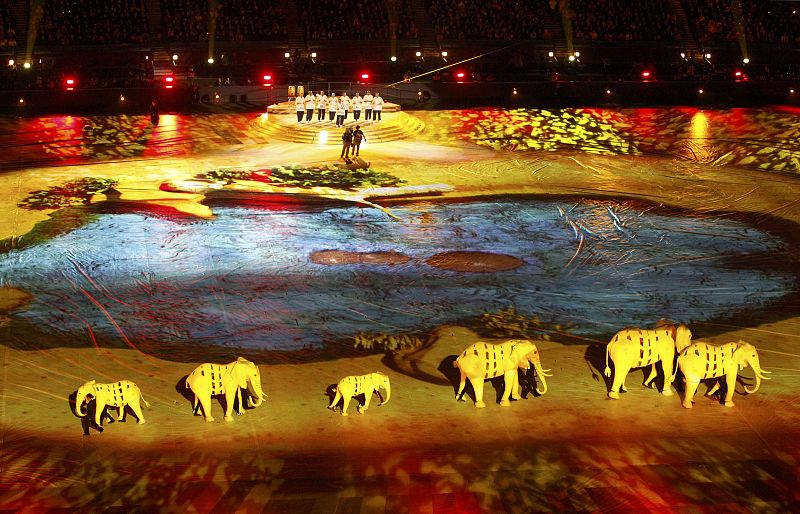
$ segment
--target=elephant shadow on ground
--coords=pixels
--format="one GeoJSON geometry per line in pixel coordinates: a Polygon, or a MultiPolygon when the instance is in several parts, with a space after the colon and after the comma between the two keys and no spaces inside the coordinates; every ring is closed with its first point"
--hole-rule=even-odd
{"type": "MultiPolygon", "coordinates": [[[[613,384],[613,380],[616,372],[613,360],[608,359],[608,365],[611,371],[610,376],[605,376],[606,358],[606,344],[593,344],[588,346],[584,354],[585,360],[595,381],[604,380],[606,394],[610,391],[613,384]]],[[[641,375],[639,382],[640,385],[654,389],[662,392],[665,378],[662,366],[657,363],[656,366],[657,375],[649,386],[644,386],[644,382],[648,378],[651,371],[651,366],[631,369],[625,381],[626,386],[632,383],[631,376],[641,375]]],[[[677,379],[682,375],[678,370],[678,375],[673,383],[677,389],[682,390],[682,383],[677,379]]],[[[620,394],[624,394],[626,391],[620,389],[620,394]]],[[[676,369],[674,364],[672,369],[676,369]]]]}
{"type": "MultiPolygon", "coordinates": [[[[457,393],[460,385],[461,373],[459,369],[454,364],[458,356],[456,355],[451,355],[443,359],[437,368],[452,386],[454,397],[457,393]]],[[[500,376],[488,380],[494,389],[496,394],[496,398],[495,402],[499,403],[502,397],[504,389],[504,376],[500,376]]],[[[467,379],[464,390],[458,399],[461,402],[466,394],[474,403],[476,399],[475,393],[470,380],[467,379]]]]}
{"type": "MultiPolygon", "coordinates": [[[[330,406],[336,396],[337,384],[330,384],[326,389],[325,395],[327,399],[326,407],[332,410],[341,412],[344,405],[344,398],[340,398],[338,402],[334,405],[330,406]]],[[[351,402],[355,402],[357,406],[363,406],[366,401],[366,397],[365,392],[352,397],[351,402]]],[[[376,390],[372,393],[379,398],[381,403],[383,403],[384,399],[379,390],[376,390]]]]}
{"type": "Polygon", "coordinates": [[[597,382],[604,380],[606,394],[610,391],[613,383],[613,370],[614,372],[613,362],[609,361],[609,365],[612,370],[611,376],[607,377],[604,373],[605,368],[606,350],[606,344],[596,344],[588,345],[584,355],[585,360],[590,370],[593,380],[597,382]]]}
{"type": "MultiPolygon", "coordinates": [[[[194,415],[203,415],[202,407],[199,403],[195,411],[194,406],[195,396],[191,389],[188,388],[186,381],[189,375],[187,374],[182,377],[175,385],[175,391],[186,399],[194,415]]],[[[211,401],[211,408],[214,409],[213,405],[217,399],[224,413],[227,406],[224,393],[212,396],[211,401]]],[[[249,395],[246,389],[242,389],[240,397],[242,402],[241,411],[245,412],[254,408],[245,400],[249,395]]],[[[237,414],[237,402],[234,398],[233,412],[237,414]]]]}
{"type": "Polygon", "coordinates": [[[521,369],[518,377],[520,388],[520,396],[526,400],[529,394],[536,398],[543,395],[537,391],[537,378],[535,369],[532,367],[526,370],[521,369]]]}

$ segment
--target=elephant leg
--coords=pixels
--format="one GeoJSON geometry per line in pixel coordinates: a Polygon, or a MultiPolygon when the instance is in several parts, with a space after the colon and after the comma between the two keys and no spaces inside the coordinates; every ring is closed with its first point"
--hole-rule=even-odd
{"type": "Polygon", "coordinates": [[[624,390],[624,382],[627,375],[630,369],[630,365],[627,363],[623,363],[619,365],[615,365],[614,378],[611,389],[608,394],[609,397],[613,399],[619,399],[619,392],[621,386],[624,390]]]}
{"type": "Polygon", "coordinates": [[[716,381],[715,381],[713,386],[706,392],[706,396],[712,396],[718,391],[720,387],[721,379],[716,381]]]}
{"type": "Polygon", "coordinates": [[[352,397],[351,395],[342,395],[343,397],[343,401],[342,416],[348,416],[347,409],[350,401],[352,397]]]}
{"type": "Polygon", "coordinates": [[[506,372],[504,375],[504,389],[503,394],[501,398],[500,405],[506,407],[510,406],[510,402],[509,397],[511,394],[513,387],[513,382],[517,381],[516,370],[515,368],[512,372],[506,372]]]}
{"type": "Polygon", "coordinates": [[[193,415],[198,415],[198,411],[200,406],[200,403],[197,395],[194,396],[193,409],[193,415]]]}
{"type": "Polygon", "coordinates": [[[374,393],[374,391],[370,391],[365,393],[365,402],[363,406],[361,406],[357,407],[358,412],[362,414],[369,408],[370,400],[374,393]]]}
{"type": "MultiPolygon", "coordinates": [[[[520,381],[518,376],[516,372],[514,374],[514,378],[512,381],[511,398],[515,400],[521,400],[522,398],[520,390],[520,381]]],[[[527,378],[527,371],[525,376],[527,380],[527,378]]]]}
{"type": "Polygon", "coordinates": [[[238,389],[236,391],[226,392],[225,396],[226,402],[226,409],[225,411],[224,420],[228,422],[233,421],[232,414],[233,410],[234,402],[237,397],[238,389]]]}
{"type": "Polygon", "coordinates": [[[475,394],[476,401],[474,405],[478,408],[483,408],[487,406],[483,401],[483,394],[484,382],[483,378],[480,377],[475,379],[471,378],[469,380],[473,387],[475,394]]]}
{"type": "Polygon", "coordinates": [[[117,421],[119,422],[123,422],[125,418],[126,411],[125,406],[127,405],[123,404],[122,405],[118,407],[118,414],[117,421]]]}
{"type": "Polygon", "coordinates": [[[467,377],[465,373],[462,371],[460,371],[460,383],[458,391],[455,396],[456,401],[463,401],[463,397],[462,397],[466,382],[467,377]]]}
{"type": "Polygon", "coordinates": [[[699,380],[687,377],[686,380],[686,385],[685,396],[682,404],[685,408],[690,409],[693,407],[693,398],[699,384],[699,380]]]}
{"type": "Polygon", "coordinates": [[[735,371],[729,372],[725,375],[727,388],[724,405],[727,407],[732,407],[735,405],[732,400],[735,389],[737,374],[736,369],[735,371]]]}
{"type": "Polygon", "coordinates": [[[342,395],[340,391],[337,389],[335,396],[331,403],[328,407],[328,409],[335,411],[335,407],[338,402],[342,399],[342,395]]]}
{"type": "Polygon", "coordinates": [[[204,395],[198,397],[204,414],[205,420],[208,422],[213,422],[214,418],[211,414],[211,398],[210,393],[208,396],[204,395]]]}
{"type": "MultiPolygon", "coordinates": [[[[652,387],[651,382],[656,378],[657,374],[656,363],[652,364],[650,373],[648,377],[644,382],[643,385],[647,387],[652,387]]],[[[665,374],[666,376],[666,372],[665,370],[665,374]]]]}
{"type": "Polygon", "coordinates": [[[131,408],[137,419],[138,424],[143,424],[146,422],[142,412],[138,398],[136,400],[131,402],[129,405],[131,408]]]}
{"type": "Polygon", "coordinates": [[[95,421],[97,426],[102,426],[102,420],[103,414],[105,410],[106,404],[98,398],[96,402],[95,421]]]}
{"type": "MultiPolygon", "coordinates": [[[[662,393],[663,396],[672,396],[673,394],[671,387],[673,372],[673,358],[670,354],[670,356],[662,360],[662,368],[664,372],[664,383],[662,393]]],[[[655,374],[655,363],[652,371],[651,376],[655,374]]]]}
{"type": "Polygon", "coordinates": [[[241,389],[237,387],[236,395],[237,407],[237,415],[241,415],[244,413],[242,401],[241,389]]]}

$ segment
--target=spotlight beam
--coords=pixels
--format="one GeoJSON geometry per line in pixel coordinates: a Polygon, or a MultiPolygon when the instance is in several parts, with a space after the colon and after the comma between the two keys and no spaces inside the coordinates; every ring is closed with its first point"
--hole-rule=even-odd
{"type": "Polygon", "coordinates": [[[392,87],[407,81],[412,81],[415,79],[464,63],[502,51],[526,43],[524,42],[519,42],[504,47],[481,54],[456,62],[419,74],[408,79],[404,79],[391,84],[386,85],[385,87],[392,87]]]}

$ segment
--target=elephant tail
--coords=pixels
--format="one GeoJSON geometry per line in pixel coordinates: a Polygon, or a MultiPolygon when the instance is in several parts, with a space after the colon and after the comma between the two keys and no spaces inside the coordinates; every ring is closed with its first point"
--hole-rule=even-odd
{"type": "Polygon", "coordinates": [[[458,368],[460,369],[459,365],[458,360],[454,360],[453,363],[452,362],[454,368],[458,368]]]}
{"type": "Polygon", "coordinates": [[[606,348],[606,366],[604,372],[605,376],[610,377],[611,377],[611,370],[609,366],[609,347],[611,343],[609,343],[606,348]]]}
{"type": "Polygon", "coordinates": [[[150,406],[148,402],[144,398],[140,390],[139,394],[142,401],[147,408],[150,408],[150,406]]]}

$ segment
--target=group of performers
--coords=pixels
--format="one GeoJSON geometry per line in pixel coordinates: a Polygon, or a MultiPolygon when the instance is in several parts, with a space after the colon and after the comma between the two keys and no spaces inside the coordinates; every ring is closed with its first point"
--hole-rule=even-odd
{"type": "Polygon", "coordinates": [[[334,92],[327,96],[324,91],[320,91],[316,94],[310,91],[305,97],[297,96],[295,100],[298,123],[311,123],[315,110],[317,115],[316,121],[322,122],[326,120],[324,113],[328,112],[328,121],[335,121],[336,127],[343,127],[349,112],[353,113],[354,120],[359,121],[363,109],[366,121],[381,121],[381,116],[384,100],[377,91],[374,96],[369,91],[362,97],[358,91],[351,99],[345,91],[338,98],[334,92]]]}

